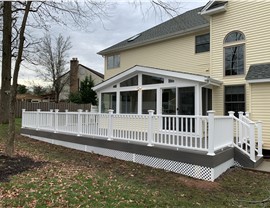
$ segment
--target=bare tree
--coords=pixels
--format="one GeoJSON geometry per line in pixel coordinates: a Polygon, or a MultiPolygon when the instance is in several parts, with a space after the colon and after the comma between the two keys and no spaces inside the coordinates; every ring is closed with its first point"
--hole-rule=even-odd
{"type": "Polygon", "coordinates": [[[0,123],[8,123],[8,122],[9,103],[6,101],[9,100],[10,91],[11,75],[11,62],[12,56],[11,51],[11,47],[12,25],[12,11],[11,2],[7,1],[6,0],[3,4],[3,42],[2,47],[3,45],[2,56],[2,80],[1,93],[0,114],[0,123]]]}
{"type": "Polygon", "coordinates": [[[42,76],[45,81],[50,81],[52,84],[52,88],[55,93],[55,101],[59,103],[59,96],[64,86],[68,80],[68,76],[63,76],[69,69],[65,67],[68,63],[67,58],[67,53],[71,46],[70,37],[65,39],[61,34],[56,38],[54,39],[47,33],[42,40],[40,44],[37,45],[37,56],[38,54],[37,63],[43,68],[39,72],[42,76]]]}
{"type": "MultiPolygon", "coordinates": [[[[2,96],[0,107],[1,111],[9,112],[9,135],[6,140],[5,153],[7,155],[12,156],[14,152],[15,128],[15,110],[18,76],[21,64],[24,58],[27,59],[26,53],[32,51],[28,49],[33,43],[30,29],[39,29],[43,28],[48,29],[50,22],[55,22],[59,24],[67,26],[72,23],[78,28],[84,29],[88,25],[96,18],[102,19],[102,18],[107,16],[107,12],[109,8],[109,3],[104,0],[97,1],[93,0],[86,0],[82,2],[76,1],[17,1],[1,3],[1,9],[3,8],[3,34],[3,41],[8,43],[7,44],[2,43],[3,60],[7,61],[2,69],[2,77],[5,81],[2,84],[2,88],[1,92],[8,93],[10,92],[10,99],[9,106],[4,106],[2,103],[7,101],[2,96]],[[13,77],[11,79],[11,61],[10,57],[14,57],[15,66],[14,67],[13,77]],[[32,21],[29,21],[29,14],[32,14],[32,21]],[[7,90],[2,89],[4,84],[5,86],[7,90]],[[4,53],[7,53],[6,59],[4,57],[4,53]],[[10,48],[11,44],[13,46],[11,51],[10,48]],[[13,36],[10,35],[10,30],[13,36]]],[[[153,6],[159,5],[168,10],[167,6],[160,3],[160,0],[152,0],[153,6]]]]}
{"type": "Polygon", "coordinates": [[[25,9],[20,29],[19,36],[18,54],[16,59],[15,64],[13,75],[12,84],[10,88],[10,101],[9,122],[9,129],[8,133],[9,133],[7,140],[6,138],[5,152],[7,155],[12,156],[14,152],[15,129],[15,108],[17,89],[17,84],[19,71],[22,60],[23,51],[24,47],[24,43],[25,39],[24,35],[27,21],[30,9],[31,9],[31,1],[27,1],[29,2],[26,2],[25,9]]]}

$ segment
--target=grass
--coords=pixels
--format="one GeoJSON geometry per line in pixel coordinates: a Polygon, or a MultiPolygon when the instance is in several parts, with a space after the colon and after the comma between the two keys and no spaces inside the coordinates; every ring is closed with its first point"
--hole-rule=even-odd
{"type": "MultiPolygon", "coordinates": [[[[194,179],[169,172],[148,167],[130,162],[126,162],[111,158],[69,149],[37,141],[18,135],[16,142],[16,154],[12,159],[1,155],[3,148],[3,138],[5,138],[7,131],[7,125],[0,125],[0,207],[265,207],[270,206],[269,199],[264,204],[259,202],[270,197],[270,175],[265,173],[256,172],[235,168],[231,169],[224,174],[216,182],[208,182],[194,179]]],[[[17,126],[20,127],[20,120],[17,120],[17,126]]]]}

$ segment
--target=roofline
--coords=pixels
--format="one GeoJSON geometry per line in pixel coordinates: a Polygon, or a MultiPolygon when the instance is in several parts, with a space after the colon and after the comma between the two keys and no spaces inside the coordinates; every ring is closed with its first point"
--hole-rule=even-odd
{"type": "Polygon", "coordinates": [[[213,79],[208,76],[201,75],[184,72],[173,71],[169,70],[151,67],[145,66],[136,65],[126,70],[121,73],[116,75],[105,81],[99,84],[94,87],[93,88],[94,91],[98,91],[104,88],[117,82],[119,82],[119,79],[121,79],[134,73],[139,72],[143,72],[147,73],[160,75],[164,75],[164,71],[166,71],[166,76],[190,80],[204,83],[209,82],[209,83],[214,85],[219,86],[223,83],[221,82],[213,79]]]}
{"type": "Polygon", "coordinates": [[[139,43],[131,44],[127,46],[121,48],[109,50],[106,49],[99,52],[97,54],[101,55],[105,55],[113,53],[120,52],[126,50],[143,46],[167,40],[183,36],[191,34],[197,32],[205,30],[210,28],[210,23],[206,23],[208,24],[199,25],[201,26],[191,28],[187,30],[169,34],[168,35],[160,36],[157,38],[153,38],[139,43]]]}
{"type": "Polygon", "coordinates": [[[270,78],[266,78],[268,79],[258,79],[246,80],[247,82],[251,84],[254,83],[263,83],[270,82],[270,78]]]}
{"type": "Polygon", "coordinates": [[[209,78],[206,80],[208,80],[210,84],[217,86],[221,86],[222,83],[223,85],[223,82],[212,78],[211,77],[207,77],[209,78]]]}
{"type": "Polygon", "coordinates": [[[199,14],[203,15],[208,16],[222,12],[228,11],[227,10],[227,3],[228,2],[224,1],[225,4],[219,7],[209,10],[207,9],[211,7],[211,5],[217,0],[212,0],[214,1],[209,1],[206,5],[199,13],[199,14]]]}
{"type": "Polygon", "coordinates": [[[104,74],[101,73],[94,70],[90,68],[85,66],[86,65],[78,64],[81,66],[95,74],[101,78],[104,79],[104,74]]]}
{"type": "Polygon", "coordinates": [[[202,9],[201,12],[198,13],[200,13],[205,11],[213,4],[215,0],[211,0],[213,1],[209,1],[202,9]]]}
{"type": "MultiPolygon", "coordinates": [[[[103,74],[92,69],[85,66],[86,65],[78,64],[80,65],[89,71],[95,74],[101,78],[104,79],[104,74],[103,74]]],[[[63,77],[69,73],[70,73],[70,70],[68,70],[68,71],[64,73],[64,74],[59,77],[60,78],[62,78],[63,77]]]]}

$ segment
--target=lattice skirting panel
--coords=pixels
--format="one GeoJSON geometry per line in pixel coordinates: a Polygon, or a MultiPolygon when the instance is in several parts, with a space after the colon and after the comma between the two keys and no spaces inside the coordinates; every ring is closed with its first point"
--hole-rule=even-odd
{"type": "Polygon", "coordinates": [[[234,162],[234,166],[242,168],[243,167],[239,162],[235,160],[234,162]]]}
{"type": "Polygon", "coordinates": [[[116,158],[121,160],[130,161],[152,167],[165,170],[170,171],[195,178],[204,180],[209,181],[213,181],[228,169],[234,165],[234,160],[232,159],[214,168],[185,163],[154,157],[142,155],[138,154],[104,148],[90,146],[51,139],[44,138],[30,135],[25,135],[32,138],[38,140],[66,147],[83,151],[99,154],[105,156],[116,158]]]}

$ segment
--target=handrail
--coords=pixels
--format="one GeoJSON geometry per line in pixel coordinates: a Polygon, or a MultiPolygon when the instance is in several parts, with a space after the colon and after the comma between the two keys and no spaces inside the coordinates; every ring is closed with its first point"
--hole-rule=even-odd
{"type": "Polygon", "coordinates": [[[89,136],[93,136],[105,138],[109,140],[121,140],[139,142],[150,146],[157,145],[196,150],[207,152],[210,155],[215,155],[215,151],[233,145],[238,148],[244,153],[249,155],[252,160],[255,160],[255,150],[260,157],[262,154],[262,123],[256,124],[245,117],[241,116],[237,119],[231,111],[229,116],[215,116],[213,111],[208,111],[208,116],[186,115],[165,115],[155,114],[151,111],[147,114],[115,114],[111,111],[108,113],[84,112],[80,110],[77,112],[60,112],[56,109],[45,112],[43,111],[27,111],[23,110],[22,124],[22,128],[32,128],[32,129],[66,133],[71,134],[89,136]],[[255,137],[257,131],[257,137],[258,144],[256,148],[255,137]]]}

